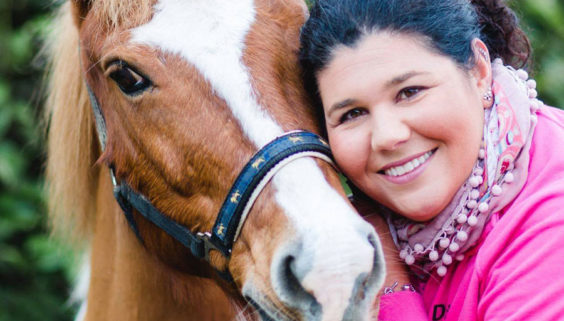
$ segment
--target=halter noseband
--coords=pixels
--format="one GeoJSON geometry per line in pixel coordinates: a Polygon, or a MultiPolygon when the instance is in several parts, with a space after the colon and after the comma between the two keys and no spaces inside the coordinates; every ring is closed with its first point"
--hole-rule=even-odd
{"type": "MultiPolygon", "coordinates": [[[[118,182],[111,167],[110,171],[115,197],[121,208],[129,224],[142,243],[142,239],[133,216],[133,209],[178,241],[190,250],[195,257],[209,261],[209,250],[214,249],[222,253],[226,258],[230,258],[232,247],[238,236],[246,218],[255,201],[270,179],[285,165],[296,159],[304,157],[316,157],[333,164],[332,157],[328,144],[318,135],[304,131],[293,131],[278,137],[259,150],[244,167],[226,197],[221,208],[211,231],[194,233],[184,226],[170,219],[161,212],[143,195],[135,191],[125,182],[118,182]]],[[[89,86],[87,85],[88,91],[95,117],[98,135],[102,149],[106,147],[106,128],[105,121],[97,100],[89,86]]],[[[225,271],[218,271],[221,275],[225,275],[225,271]]]]}

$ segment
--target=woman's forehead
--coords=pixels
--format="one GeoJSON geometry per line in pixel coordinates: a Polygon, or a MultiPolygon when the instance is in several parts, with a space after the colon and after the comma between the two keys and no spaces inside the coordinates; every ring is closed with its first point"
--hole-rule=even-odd
{"type": "Polygon", "coordinates": [[[455,64],[452,60],[429,49],[422,40],[411,35],[397,34],[383,32],[364,36],[353,47],[341,46],[335,49],[328,65],[320,72],[318,79],[322,94],[327,81],[341,83],[354,79],[353,87],[363,86],[367,81],[376,82],[381,86],[389,87],[414,76],[436,74],[455,64]]]}

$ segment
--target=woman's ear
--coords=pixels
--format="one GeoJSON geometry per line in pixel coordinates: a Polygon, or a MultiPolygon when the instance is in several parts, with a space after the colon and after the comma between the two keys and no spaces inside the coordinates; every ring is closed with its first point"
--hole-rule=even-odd
{"type": "Polygon", "coordinates": [[[477,38],[475,38],[471,44],[474,56],[475,63],[471,70],[472,75],[476,81],[476,85],[481,95],[483,106],[485,108],[491,107],[493,103],[492,86],[492,71],[491,62],[488,49],[484,42],[477,38]]]}
{"type": "Polygon", "coordinates": [[[86,17],[92,6],[92,4],[94,0],[72,0],[70,1],[72,9],[73,19],[78,29],[79,28],[80,28],[82,23],[86,17]]]}

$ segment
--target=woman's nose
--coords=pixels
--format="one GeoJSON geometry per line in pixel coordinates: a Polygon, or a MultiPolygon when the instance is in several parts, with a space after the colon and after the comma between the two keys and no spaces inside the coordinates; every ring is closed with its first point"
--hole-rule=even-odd
{"type": "Polygon", "coordinates": [[[389,151],[397,149],[405,142],[409,140],[411,133],[411,129],[405,120],[398,111],[383,109],[385,110],[380,110],[371,114],[372,119],[371,120],[372,125],[371,132],[371,146],[374,151],[382,150],[389,151]]]}

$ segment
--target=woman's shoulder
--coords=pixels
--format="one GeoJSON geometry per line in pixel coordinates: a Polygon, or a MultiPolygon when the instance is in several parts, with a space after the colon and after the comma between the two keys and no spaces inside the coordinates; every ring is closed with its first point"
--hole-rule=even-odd
{"type": "Polygon", "coordinates": [[[521,201],[530,202],[532,194],[538,195],[547,189],[552,188],[560,189],[562,195],[564,192],[564,148],[561,147],[564,143],[564,111],[553,107],[543,106],[539,111],[537,115],[537,124],[533,135],[529,153],[528,176],[522,191],[517,197],[516,202],[521,201]]]}
{"type": "Polygon", "coordinates": [[[533,138],[533,144],[539,143],[539,140],[550,142],[554,141],[561,143],[564,138],[564,110],[557,108],[545,105],[539,109],[537,116],[537,124],[533,138]]]}
{"type": "Polygon", "coordinates": [[[564,150],[562,146],[564,142],[564,111],[553,107],[543,106],[537,114],[537,123],[529,152],[529,164],[527,178],[524,186],[513,202],[500,212],[501,220],[506,218],[513,220],[520,216],[528,222],[537,220],[544,221],[553,215],[564,220],[564,198],[564,150]]]}
{"type": "MultiPolygon", "coordinates": [[[[521,191],[514,200],[501,211],[492,215],[487,227],[478,252],[480,267],[488,270],[488,266],[502,263],[509,264],[511,258],[518,252],[537,258],[538,246],[542,246],[546,250],[551,249],[555,251],[547,251],[546,256],[554,253],[564,258],[564,248],[561,244],[561,235],[564,235],[564,147],[564,111],[553,107],[542,107],[538,114],[538,122],[534,133],[530,151],[530,160],[527,180],[521,191]]],[[[518,260],[514,263],[519,264],[518,260]]]]}

